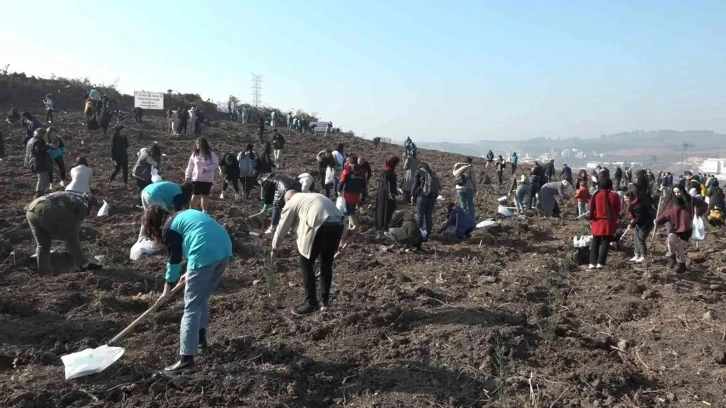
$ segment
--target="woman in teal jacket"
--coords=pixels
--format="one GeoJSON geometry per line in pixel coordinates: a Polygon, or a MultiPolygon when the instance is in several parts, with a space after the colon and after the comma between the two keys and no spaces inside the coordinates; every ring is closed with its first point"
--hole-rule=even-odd
{"type": "Polygon", "coordinates": [[[162,299],[170,297],[173,286],[183,278],[186,283],[184,299],[185,305],[180,327],[180,359],[174,364],[165,368],[165,373],[172,375],[195,371],[194,356],[199,352],[208,350],[206,332],[208,325],[209,299],[218,286],[232,254],[231,240],[225,228],[203,212],[189,209],[172,214],[162,207],[154,206],[145,211],[144,227],[148,236],[157,243],[164,243],[168,252],[168,259],[165,276],[165,283],[162,299]],[[187,272],[185,276],[180,278],[183,257],[186,259],[187,272]]]}

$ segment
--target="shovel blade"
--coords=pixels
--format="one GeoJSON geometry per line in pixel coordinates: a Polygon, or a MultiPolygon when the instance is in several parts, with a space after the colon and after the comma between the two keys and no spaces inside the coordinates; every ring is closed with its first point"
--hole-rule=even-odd
{"type": "Polygon", "coordinates": [[[106,345],[95,348],[89,348],[82,351],[61,356],[65,369],[65,376],[67,380],[81,377],[102,372],[104,370],[118,360],[124,353],[124,348],[120,347],[113,347],[106,345]]]}

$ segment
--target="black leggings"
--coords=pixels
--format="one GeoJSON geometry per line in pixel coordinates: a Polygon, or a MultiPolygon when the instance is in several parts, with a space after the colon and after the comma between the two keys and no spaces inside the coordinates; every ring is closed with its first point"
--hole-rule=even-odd
{"type": "Polygon", "coordinates": [[[606,265],[607,258],[609,250],[609,247],[612,237],[608,236],[593,236],[590,249],[590,264],[593,265],[599,264],[600,265],[606,265]]]}
{"type": "Polygon", "coordinates": [[[188,129],[188,120],[180,120],[179,126],[178,129],[178,133],[182,134],[186,134],[188,129]]]}
{"type": "Polygon", "coordinates": [[[334,256],[338,249],[343,234],[344,228],[342,223],[338,224],[323,224],[316,233],[312,246],[309,259],[300,254],[300,262],[303,278],[303,284],[305,291],[305,299],[311,306],[318,306],[318,298],[316,289],[315,262],[318,257],[321,257],[320,268],[321,291],[320,295],[321,299],[324,303],[328,302],[333,272],[332,267],[334,256]]]}
{"type": "Polygon", "coordinates": [[[239,189],[238,180],[237,178],[230,180],[225,179],[223,182],[222,191],[224,192],[226,191],[229,184],[231,184],[233,188],[236,193],[239,193],[239,189]]]}
{"type": "Polygon", "coordinates": [[[128,164],[127,160],[115,160],[115,168],[110,177],[109,182],[109,183],[113,181],[119,172],[119,171],[123,171],[122,172],[124,183],[128,183],[128,164]]]}
{"type": "Polygon", "coordinates": [[[60,156],[54,159],[54,160],[58,167],[59,171],[60,178],[62,181],[66,181],[66,170],[64,162],[63,156],[60,156]]]}
{"type": "Polygon", "coordinates": [[[52,123],[53,119],[53,112],[55,112],[51,109],[46,111],[46,122],[48,123],[52,123]]]}

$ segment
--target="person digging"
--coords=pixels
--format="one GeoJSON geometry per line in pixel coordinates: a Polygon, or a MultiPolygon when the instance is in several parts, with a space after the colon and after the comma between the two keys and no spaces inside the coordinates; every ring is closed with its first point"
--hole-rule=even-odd
{"type": "Polygon", "coordinates": [[[285,193],[285,206],[282,212],[280,223],[273,237],[270,258],[272,265],[276,260],[276,255],[283,239],[295,223],[297,223],[297,247],[300,254],[300,264],[303,274],[303,285],[305,289],[305,302],[293,308],[291,312],[299,316],[308,315],[323,310],[328,307],[329,297],[333,273],[332,266],[336,251],[339,247],[344,230],[344,215],[329,198],[317,193],[300,193],[294,190],[290,190],[285,193]],[[321,306],[316,291],[316,281],[314,267],[317,257],[321,257],[320,268],[321,290],[320,296],[321,306]]]}
{"type": "Polygon", "coordinates": [[[232,253],[232,242],[225,228],[205,213],[192,209],[187,209],[173,214],[159,206],[153,206],[146,210],[144,217],[144,231],[157,244],[164,244],[168,252],[164,289],[160,299],[162,303],[170,297],[173,289],[178,282],[185,282],[184,311],[180,326],[180,359],[175,363],[165,368],[164,373],[171,376],[195,371],[194,356],[209,349],[206,337],[209,320],[209,301],[222,279],[232,253]],[[186,275],[180,276],[184,259],[186,259],[186,275]]]}

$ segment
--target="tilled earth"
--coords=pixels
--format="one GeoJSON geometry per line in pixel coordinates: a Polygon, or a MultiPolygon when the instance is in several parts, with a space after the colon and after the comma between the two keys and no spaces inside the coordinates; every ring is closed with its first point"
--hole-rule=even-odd
{"type": "MultiPolygon", "coordinates": [[[[293,236],[288,237],[275,274],[267,274],[270,237],[261,235],[262,223],[245,223],[245,217],[260,210],[259,201],[237,203],[218,199],[222,180],[216,179],[211,214],[230,230],[235,252],[221,287],[211,301],[210,355],[198,357],[198,373],[170,379],[158,373],[177,357],[182,301],[178,296],[121,342],[127,354],[101,374],[66,382],[60,356],[103,344],[154,303],[163,284],[164,253],[133,262],[127,257],[138,233],[137,188],[107,183],[111,170],[109,138],[83,130],[81,114],[57,112],[55,124],[68,145],[67,163],[84,154],[93,168],[95,193],[112,206],[110,217],[88,217],[81,239],[91,254],[103,257],[104,271],[74,272],[61,242],[54,256],[55,276],[37,276],[32,258],[35,244],[24,217],[23,206],[32,199],[35,178],[22,167],[21,130],[5,131],[7,159],[0,164],[0,277],[0,407],[114,406],[389,407],[509,406],[514,407],[670,407],[726,406],[726,287],[722,249],[723,231],[709,230],[706,242],[689,246],[690,273],[677,277],[665,267],[663,234],[655,239],[649,264],[634,266],[625,261],[632,256],[630,237],[626,238],[626,253],[613,253],[605,270],[592,273],[570,265],[571,237],[588,233],[587,222],[574,220],[575,205],[565,202],[563,220],[531,216],[500,219],[498,228],[477,231],[463,244],[436,235],[419,254],[385,250],[369,229],[373,221],[363,216],[363,226],[335,263],[333,309],[304,319],[290,315],[289,309],[303,297],[293,236]]],[[[295,174],[316,169],[315,153],[343,141],[347,150],[366,156],[377,169],[388,153],[399,153],[400,147],[385,144],[376,152],[369,141],[350,137],[288,137],[286,173],[295,174]]],[[[161,175],[179,183],[193,146],[193,138],[167,136],[163,118],[156,117],[141,125],[126,123],[132,154],[157,140],[169,159],[161,175]]],[[[236,152],[254,139],[254,128],[221,121],[203,131],[218,152],[236,152]]],[[[451,169],[461,156],[425,150],[419,155],[440,174],[446,199],[455,199],[451,169]]],[[[484,186],[477,199],[479,219],[495,218],[497,198],[506,193],[506,187],[484,186]]],[[[435,214],[437,224],[444,219],[441,204],[435,214]]],[[[369,191],[374,195],[378,178],[376,174],[369,191]]]]}

